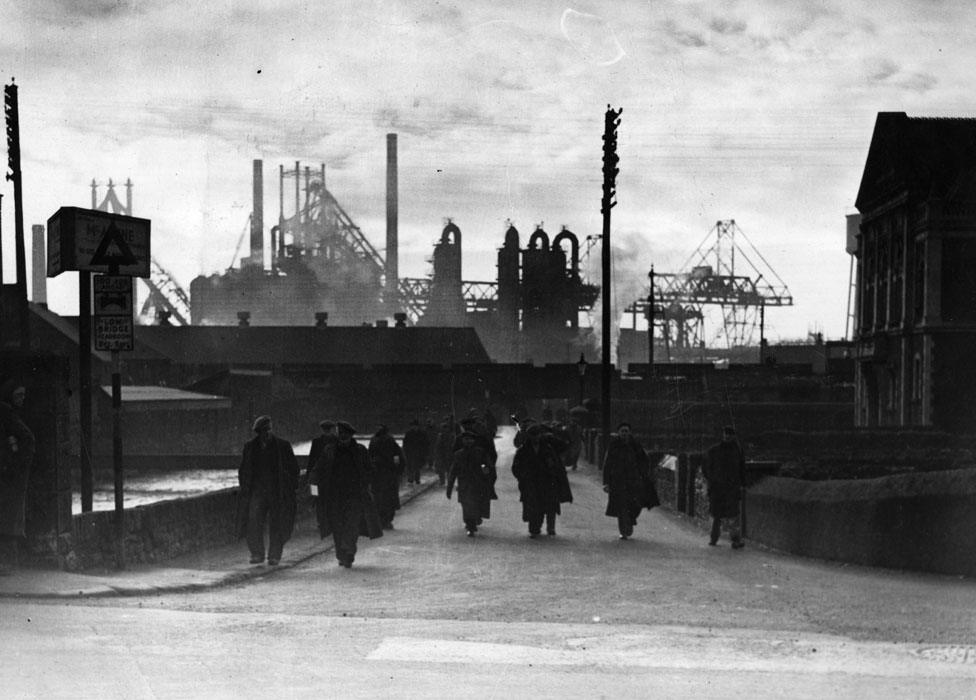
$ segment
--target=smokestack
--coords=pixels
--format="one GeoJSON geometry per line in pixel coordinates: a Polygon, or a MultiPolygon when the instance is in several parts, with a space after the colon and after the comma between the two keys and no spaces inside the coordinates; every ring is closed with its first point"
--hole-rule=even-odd
{"type": "Polygon", "coordinates": [[[46,286],[46,275],[47,267],[45,245],[45,225],[35,224],[32,227],[32,301],[37,304],[47,305],[46,286]]]}
{"type": "Polygon", "coordinates": [[[397,311],[398,301],[398,193],[397,153],[397,136],[394,132],[387,135],[387,216],[386,239],[386,274],[385,297],[389,314],[397,311]]]}
{"type": "Polygon", "coordinates": [[[256,158],[253,162],[253,175],[252,210],[250,244],[250,264],[263,268],[264,261],[263,256],[264,241],[263,236],[263,161],[256,158]]]}

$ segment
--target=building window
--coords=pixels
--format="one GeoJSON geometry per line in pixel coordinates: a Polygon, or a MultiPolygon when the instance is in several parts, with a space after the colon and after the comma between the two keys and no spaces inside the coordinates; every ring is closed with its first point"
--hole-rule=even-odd
{"type": "Polygon", "coordinates": [[[915,320],[920,322],[924,315],[925,293],[925,241],[917,241],[914,246],[913,267],[913,289],[914,311],[915,320]]]}
{"type": "Polygon", "coordinates": [[[917,353],[913,357],[912,380],[912,400],[918,402],[922,401],[923,383],[923,368],[921,355],[917,353]]]}

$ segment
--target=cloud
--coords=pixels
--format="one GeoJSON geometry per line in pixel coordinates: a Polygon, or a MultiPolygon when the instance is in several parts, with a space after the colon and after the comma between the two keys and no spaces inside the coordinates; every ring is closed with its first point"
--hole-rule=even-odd
{"type": "Polygon", "coordinates": [[[867,79],[871,81],[880,82],[887,80],[898,73],[901,68],[895,63],[888,59],[883,59],[874,65],[868,67],[868,71],[867,79]]]}
{"type": "Polygon", "coordinates": [[[745,33],[747,25],[744,21],[721,17],[716,17],[711,20],[708,25],[711,30],[722,35],[739,35],[745,33]]]}
{"type": "Polygon", "coordinates": [[[140,11],[136,3],[131,0],[33,0],[29,5],[29,11],[34,15],[45,19],[58,20],[64,23],[73,20],[88,18],[95,20],[128,14],[140,11]]]}
{"type": "Polygon", "coordinates": [[[705,47],[707,44],[701,32],[687,29],[678,26],[674,20],[669,19],[663,23],[663,27],[666,34],[672,39],[679,44],[686,47],[698,48],[705,47]]]}

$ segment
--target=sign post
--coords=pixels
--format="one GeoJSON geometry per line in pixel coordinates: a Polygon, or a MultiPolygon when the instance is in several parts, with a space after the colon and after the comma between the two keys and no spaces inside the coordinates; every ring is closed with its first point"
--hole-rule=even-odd
{"type": "Polygon", "coordinates": [[[121,411],[121,351],[132,351],[134,339],[132,277],[148,277],[150,260],[150,220],[72,207],[62,207],[48,221],[48,276],[53,277],[67,270],[78,270],[80,281],[79,333],[80,347],[82,443],[82,505],[85,510],[87,482],[87,507],[91,510],[92,468],[90,457],[91,433],[91,299],[89,295],[91,272],[106,273],[94,277],[95,350],[111,352],[112,369],[113,457],[116,539],[116,565],[125,569],[125,549],[124,492],[121,411]]]}

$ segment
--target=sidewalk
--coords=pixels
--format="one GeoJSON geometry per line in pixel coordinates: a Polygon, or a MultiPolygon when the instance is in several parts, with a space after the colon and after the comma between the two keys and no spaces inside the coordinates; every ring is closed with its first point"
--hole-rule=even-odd
{"type": "MultiPolygon", "coordinates": [[[[249,564],[247,547],[243,541],[181,556],[156,565],[138,564],[124,570],[94,570],[78,573],[49,569],[20,569],[0,578],[0,598],[33,598],[56,599],[87,597],[114,597],[186,592],[228,585],[271,575],[276,571],[293,567],[319,554],[332,550],[332,538],[320,539],[314,518],[296,522],[295,532],[285,547],[281,562],[276,567],[249,564]]],[[[431,488],[437,488],[437,476],[429,473],[423,475],[421,484],[402,487],[400,493],[401,504],[405,504],[431,488]]]]}

